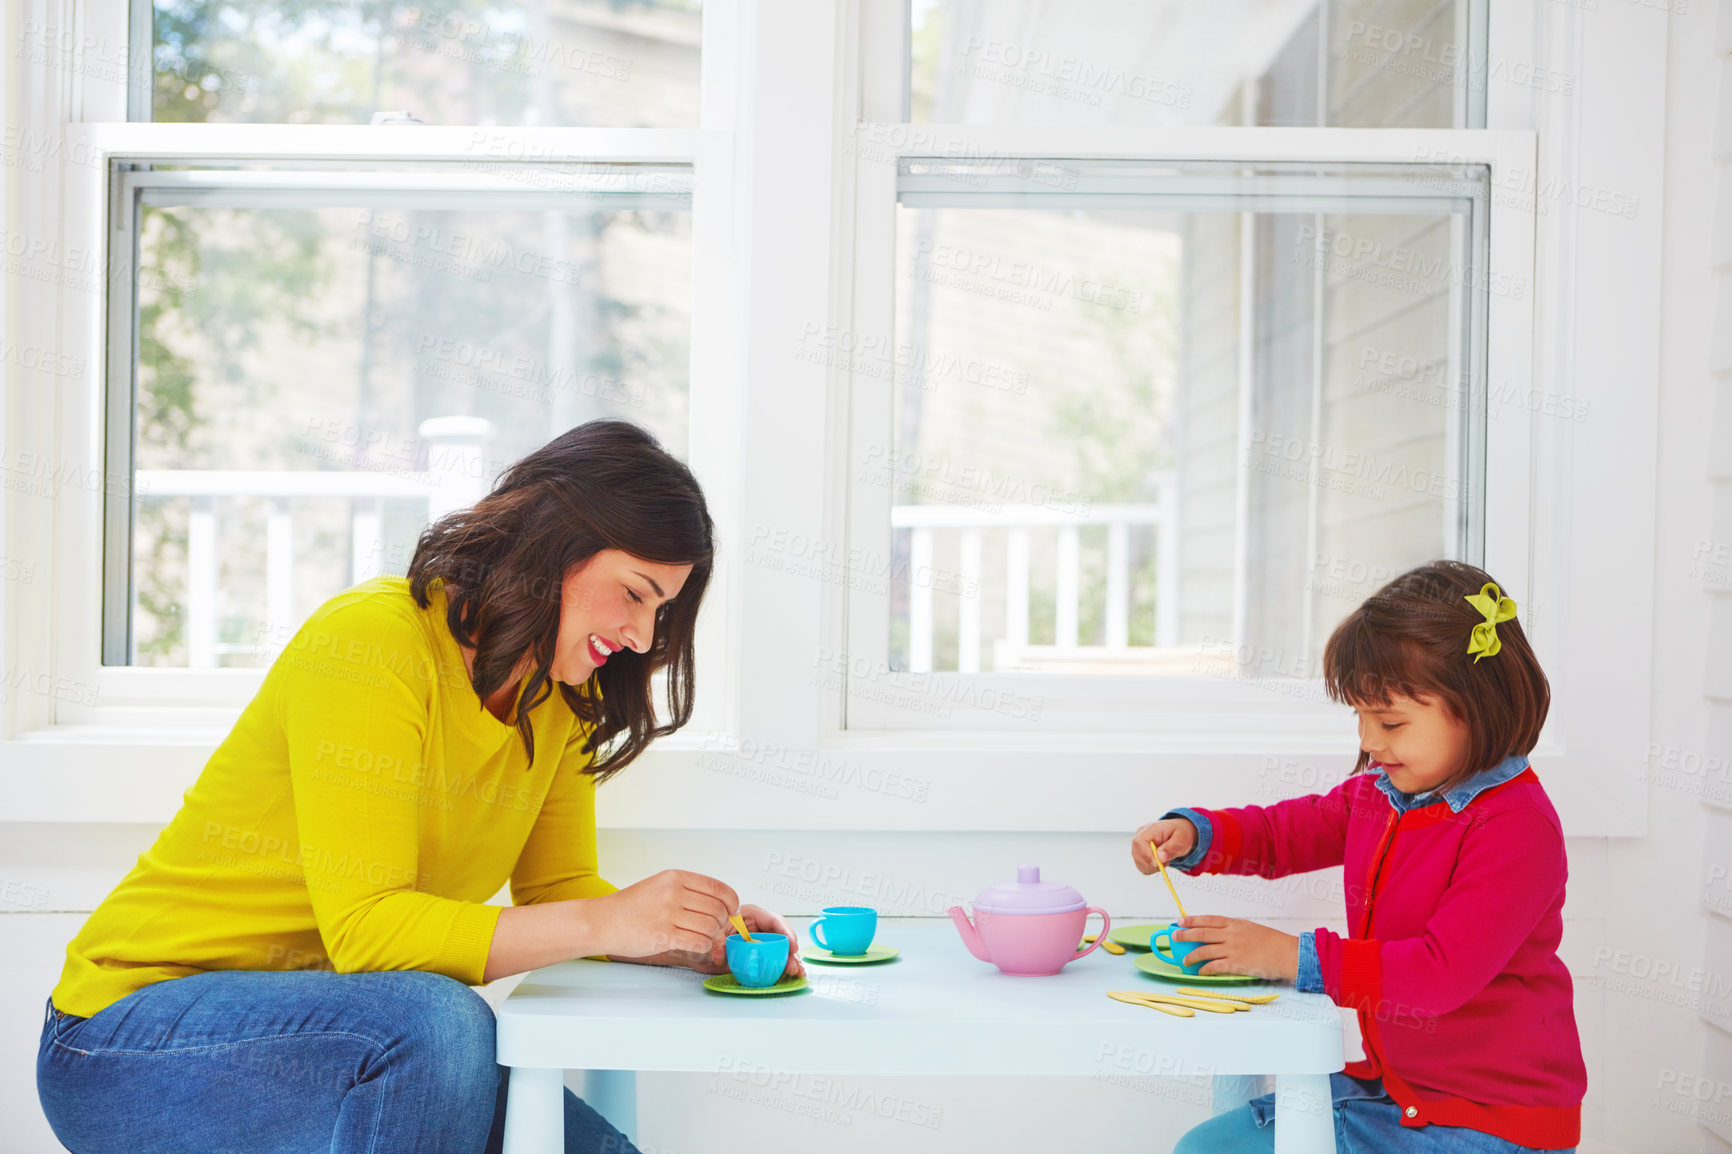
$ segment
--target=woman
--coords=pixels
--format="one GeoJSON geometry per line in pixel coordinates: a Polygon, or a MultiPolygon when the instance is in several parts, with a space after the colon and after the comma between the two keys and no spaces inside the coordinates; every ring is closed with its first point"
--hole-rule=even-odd
{"type": "MultiPolygon", "coordinates": [[[[494,1058],[494,1016],[471,985],[585,955],[721,972],[728,917],[737,911],[755,928],[789,934],[786,924],[713,878],[671,869],[620,891],[596,875],[593,788],[691,717],[694,624],[712,566],[713,526],[693,475],[632,424],[597,421],[575,428],[512,466],[477,506],[445,516],[422,533],[407,578],[380,577],[333,597],[303,625],[185,798],[183,808],[77,935],[47,1007],[38,1065],[39,1098],[57,1137],[77,1154],[220,1151],[462,1152],[499,1149],[507,1087],[494,1058]],[[650,675],[665,668],[671,720],[657,725],[650,675]],[[511,907],[483,904],[509,879],[511,907]]],[[[623,1136],[567,1091],[567,1151],[631,1151],[623,1136]]]]}

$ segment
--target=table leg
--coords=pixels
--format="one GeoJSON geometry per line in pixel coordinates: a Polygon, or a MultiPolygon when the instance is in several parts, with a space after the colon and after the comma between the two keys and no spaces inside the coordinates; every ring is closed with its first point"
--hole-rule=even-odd
{"type": "Polygon", "coordinates": [[[591,1070],[586,1072],[584,1099],[591,1107],[636,1145],[637,1139],[636,1072],[631,1070],[591,1070]]]}
{"type": "Polygon", "coordinates": [[[510,1071],[502,1154],[564,1154],[564,1086],[563,1071],[559,1069],[512,1067],[510,1071]]]}
{"type": "Polygon", "coordinates": [[[1216,1116],[1245,1106],[1253,1099],[1264,1093],[1263,1075],[1214,1075],[1212,1082],[1212,1098],[1211,1109],[1216,1116]]]}
{"type": "Polygon", "coordinates": [[[1336,1150],[1333,1107],[1329,1075],[1324,1074],[1278,1075],[1276,1079],[1275,1154],[1333,1154],[1336,1150]]]}

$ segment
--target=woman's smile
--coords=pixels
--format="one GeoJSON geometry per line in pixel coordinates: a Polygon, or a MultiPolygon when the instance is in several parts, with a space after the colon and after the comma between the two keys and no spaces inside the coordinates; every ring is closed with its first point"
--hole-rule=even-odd
{"type": "Polygon", "coordinates": [[[586,650],[589,661],[594,667],[599,668],[604,665],[613,652],[617,652],[622,646],[616,643],[609,643],[596,634],[589,634],[587,641],[586,650]]]}

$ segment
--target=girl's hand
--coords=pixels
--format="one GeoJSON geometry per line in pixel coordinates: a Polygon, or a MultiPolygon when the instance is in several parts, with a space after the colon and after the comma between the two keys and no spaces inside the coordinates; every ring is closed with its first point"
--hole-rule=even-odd
{"type": "Polygon", "coordinates": [[[603,953],[621,960],[649,962],[653,964],[684,964],[676,960],[664,960],[686,956],[707,958],[731,931],[727,918],[739,908],[737,893],[724,883],[704,875],[681,870],[665,870],[613,894],[583,902],[593,939],[603,944],[603,953]]]}
{"type": "Polygon", "coordinates": [[[1291,982],[1297,978],[1299,938],[1248,920],[1202,915],[1185,917],[1179,922],[1183,929],[1174,934],[1175,940],[1204,942],[1186,957],[1186,963],[1208,960],[1200,971],[1201,975],[1234,974],[1291,982]]]}
{"type": "Polygon", "coordinates": [[[1133,861],[1141,873],[1147,875],[1156,873],[1158,868],[1150,852],[1149,844],[1151,839],[1161,851],[1163,863],[1168,863],[1189,853],[1196,844],[1196,830],[1190,821],[1184,818],[1172,818],[1154,822],[1141,827],[1133,837],[1132,851],[1133,861]]]}

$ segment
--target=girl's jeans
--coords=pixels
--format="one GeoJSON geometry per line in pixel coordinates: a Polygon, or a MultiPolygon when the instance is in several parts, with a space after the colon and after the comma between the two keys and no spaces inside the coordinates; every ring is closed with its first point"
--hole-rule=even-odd
{"type": "MultiPolygon", "coordinates": [[[[1470,1128],[1435,1125],[1410,1128],[1401,1126],[1401,1108],[1385,1094],[1379,1079],[1356,1079],[1342,1072],[1330,1075],[1338,1154],[1391,1154],[1396,1151],[1417,1154],[1528,1154],[1532,1149],[1470,1128]]],[[[1252,1100],[1248,1107],[1227,1111],[1187,1132],[1173,1149],[1173,1154],[1270,1154],[1274,1149],[1275,1094],[1268,1094],[1252,1100]]],[[[1555,1154],[1574,1154],[1573,1147],[1555,1154]]]]}
{"type": "MultiPolygon", "coordinates": [[[[496,1065],[494,1012],[476,992],[449,977],[418,971],[339,974],[322,971],[235,971],[210,972],[159,982],[138,990],[88,1019],[59,1013],[49,999],[39,1050],[36,1081],[43,1110],[58,1139],[75,1154],[297,1154],[496,1154],[501,1149],[507,1087],[504,1069],[496,1065]]],[[[637,1154],[630,1142],[567,1089],[564,1146],[568,1154],[637,1154]]]]}

